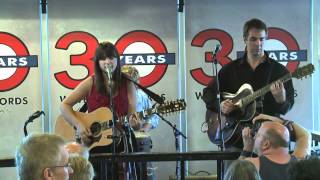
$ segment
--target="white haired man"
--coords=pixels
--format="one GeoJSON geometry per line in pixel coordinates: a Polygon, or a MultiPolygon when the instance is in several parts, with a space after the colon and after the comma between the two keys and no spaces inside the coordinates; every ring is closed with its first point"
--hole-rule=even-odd
{"type": "Polygon", "coordinates": [[[59,136],[51,134],[34,134],[26,137],[21,143],[16,152],[16,157],[15,157],[18,174],[19,179],[22,180],[69,180],[69,175],[73,173],[73,171],[69,163],[69,155],[65,147],[65,143],[63,139],[59,136]]]}

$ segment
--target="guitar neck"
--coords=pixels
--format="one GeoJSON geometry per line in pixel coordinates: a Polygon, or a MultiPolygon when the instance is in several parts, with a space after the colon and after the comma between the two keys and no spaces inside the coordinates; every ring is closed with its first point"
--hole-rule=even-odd
{"type": "MultiPolygon", "coordinates": [[[[131,114],[125,116],[119,117],[121,121],[121,122],[117,119],[116,123],[120,122],[120,123],[124,122],[122,120],[130,119],[128,118],[133,115],[137,117],[138,119],[142,119],[150,116],[153,114],[160,114],[164,115],[170,113],[180,111],[185,109],[186,105],[185,101],[182,99],[181,99],[174,101],[166,102],[156,107],[149,108],[142,111],[131,114]]],[[[108,120],[100,123],[101,125],[101,130],[105,130],[111,128],[112,126],[112,120],[108,120]]]]}
{"type": "MultiPolygon", "coordinates": [[[[252,94],[242,99],[242,102],[244,106],[248,105],[249,104],[259,97],[263,96],[264,95],[271,90],[270,89],[270,88],[272,84],[274,84],[275,81],[271,83],[260,89],[256,91],[252,94]]],[[[289,73],[279,79],[277,80],[280,81],[283,83],[284,83],[291,79],[291,74],[289,73]]]]}
{"type": "MultiPolygon", "coordinates": [[[[142,119],[151,115],[157,112],[152,108],[149,109],[143,110],[144,111],[137,112],[134,114],[138,117],[136,118],[142,119]]],[[[105,130],[112,128],[113,122],[112,124],[112,120],[107,120],[109,121],[105,121],[100,123],[101,125],[101,129],[102,131],[105,130]]],[[[120,119],[130,119],[128,118],[132,115],[128,115],[124,116],[121,116],[120,119]]],[[[119,119],[117,118],[115,120],[117,124],[119,121],[119,119]]]]}

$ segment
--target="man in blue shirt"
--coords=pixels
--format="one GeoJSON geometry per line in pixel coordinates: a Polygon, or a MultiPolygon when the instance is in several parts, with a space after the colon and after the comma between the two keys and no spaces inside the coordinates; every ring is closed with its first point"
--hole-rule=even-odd
{"type": "MultiPolygon", "coordinates": [[[[147,132],[151,131],[150,130],[158,127],[159,120],[160,118],[158,115],[154,114],[150,116],[143,119],[142,125],[140,130],[139,131],[141,132],[135,132],[135,136],[137,144],[137,150],[140,151],[146,151],[148,152],[152,146],[152,142],[150,137],[147,132]],[[144,147],[138,147],[142,145],[144,147]]],[[[143,90],[136,86],[137,90],[136,91],[136,112],[140,112],[146,109],[152,108],[151,100],[150,100],[148,96],[143,90]]],[[[121,71],[126,74],[134,81],[138,83],[139,83],[139,80],[140,76],[138,71],[135,67],[127,65],[123,65],[125,66],[122,66],[121,71]]],[[[156,180],[154,169],[151,163],[149,161],[147,164],[147,179],[150,180],[156,180]]]]}
{"type": "MultiPolygon", "coordinates": [[[[139,112],[145,109],[151,108],[152,106],[151,102],[149,98],[146,93],[144,93],[139,87],[136,92],[137,103],[136,106],[136,110],[139,112]]],[[[158,125],[159,121],[159,117],[155,114],[154,114],[149,117],[144,119],[144,122],[142,126],[141,131],[146,132],[150,131],[152,129],[156,128],[158,125]]]]}
{"type": "MultiPolygon", "coordinates": [[[[143,90],[138,87],[135,88],[137,88],[136,95],[136,111],[139,112],[140,112],[146,109],[152,108],[152,106],[151,101],[147,95],[143,90]]],[[[158,126],[159,120],[159,116],[155,114],[143,119],[144,121],[142,124],[142,128],[139,130],[143,132],[148,132],[152,129],[156,128],[158,126]]],[[[122,72],[125,73],[130,76],[132,80],[138,83],[139,83],[139,80],[140,76],[138,71],[135,67],[126,65],[125,65],[123,66],[122,67],[122,72]]]]}

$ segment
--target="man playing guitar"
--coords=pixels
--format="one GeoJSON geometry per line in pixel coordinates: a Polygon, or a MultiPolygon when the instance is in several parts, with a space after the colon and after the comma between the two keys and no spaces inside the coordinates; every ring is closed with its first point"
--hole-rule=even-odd
{"type": "MultiPolygon", "coordinates": [[[[262,113],[274,116],[284,115],[288,111],[289,111],[294,103],[294,91],[291,79],[284,83],[278,79],[289,73],[286,67],[269,57],[267,52],[265,52],[265,44],[267,37],[267,27],[264,22],[258,19],[251,19],[245,23],[243,30],[243,37],[245,45],[245,54],[241,58],[237,59],[222,67],[218,74],[220,92],[229,92],[227,93],[222,93],[220,107],[222,115],[234,121],[237,120],[241,120],[242,117],[238,117],[238,113],[235,111],[242,105],[228,97],[231,93],[239,92],[241,88],[244,84],[249,84],[253,91],[255,91],[269,84],[270,84],[269,92],[254,100],[254,106],[255,112],[253,115],[262,113]]],[[[204,93],[203,99],[209,112],[213,111],[213,115],[207,112],[207,118],[217,117],[216,113],[219,112],[219,102],[217,102],[217,83],[212,81],[203,91],[204,93]]],[[[213,128],[209,126],[208,132],[213,128]]],[[[248,121],[251,121],[252,116],[248,116],[250,117],[248,121]]],[[[237,135],[241,137],[241,132],[237,135]]],[[[216,127],[218,123],[214,122],[216,127]]],[[[242,108],[246,111],[246,107],[242,108]]],[[[211,121],[218,121],[214,119],[211,121]]]]}

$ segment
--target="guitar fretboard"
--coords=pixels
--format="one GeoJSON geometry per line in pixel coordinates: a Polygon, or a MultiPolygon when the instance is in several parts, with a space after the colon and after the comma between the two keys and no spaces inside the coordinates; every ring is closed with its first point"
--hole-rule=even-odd
{"type": "MultiPolygon", "coordinates": [[[[243,106],[246,106],[252,102],[259,97],[263,96],[264,95],[268,92],[270,91],[270,87],[275,83],[275,81],[270,84],[269,84],[262,88],[256,91],[252,94],[248,96],[243,98],[242,100],[243,106]]],[[[291,79],[291,74],[289,74],[291,73],[287,74],[278,80],[281,81],[283,83],[284,83],[291,79]]]]}
{"type": "MultiPolygon", "coordinates": [[[[136,112],[134,115],[138,117],[140,119],[146,118],[147,117],[157,112],[155,111],[151,108],[152,109],[147,109],[140,112],[136,112]]],[[[101,127],[101,130],[105,130],[111,128],[113,124],[111,119],[100,123],[101,127]]],[[[115,123],[124,122],[119,120],[119,119],[124,120],[128,119],[131,115],[125,115],[127,116],[121,116],[120,118],[116,118],[115,120],[117,122],[115,123]]]]}
{"type": "MultiPolygon", "coordinates": [[[[125,124],[123,123],[128,122],[128,120],[131,116],[135,116],[138,119],[142,119],[150,116],[153,114],[166,114],[183,110],[185,109],[186,105],[185,101],[183,99],[179,99],[175,101],[166,102],[156,107],[154,107],[132,114],[120,117],[119,117],[115,119],[116,123],[125,124]]],[[[113,126],[112,120],[106,120],[108,121],[103,120],[105,121],[98,121],[94,123],[90,126],[91,133],[98,132],[109,129],[113,126]]]]}

